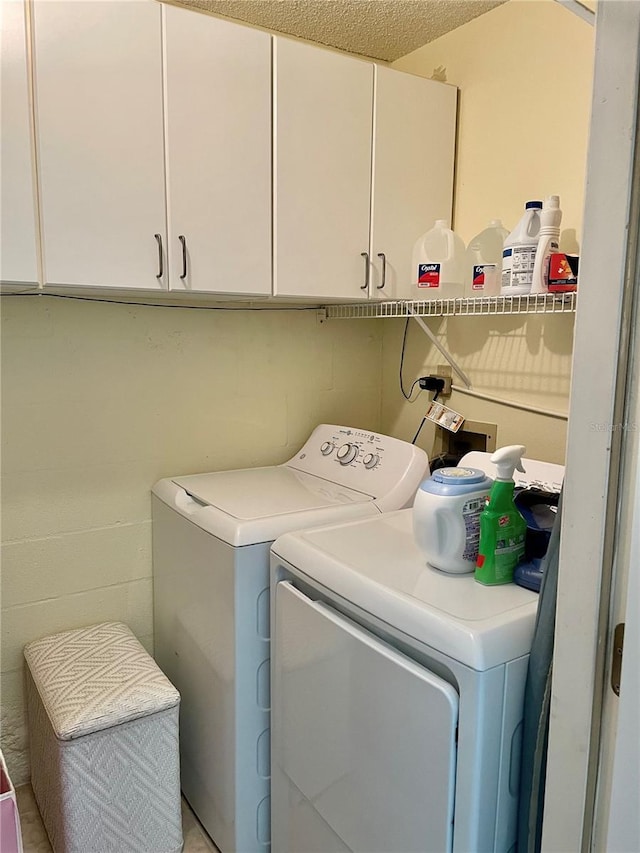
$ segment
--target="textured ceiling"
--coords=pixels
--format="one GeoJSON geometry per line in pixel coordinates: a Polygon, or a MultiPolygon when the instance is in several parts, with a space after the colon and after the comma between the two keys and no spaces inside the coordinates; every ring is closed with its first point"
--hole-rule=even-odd
{"type": "Polygon", "coordinates": [[[178,0],[179,5],[194,7],[271,30],[379,60],[393,61],[501,4],[504,0],[178,0]]]}

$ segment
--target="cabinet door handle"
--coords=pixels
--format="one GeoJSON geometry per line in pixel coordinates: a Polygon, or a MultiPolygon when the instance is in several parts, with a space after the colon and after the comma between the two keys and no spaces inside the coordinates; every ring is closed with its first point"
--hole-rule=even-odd
{"type": "Polygon", "coordinates": [[[158,246],[158,268],[159,270],[156,276],[157,279],[161,279],[163,275],[163,260],[162,239],[161,235],[157,232],[154,236],[157,242],[158,246]]]}
{"type": "Polygon", "coordinates": [[[377,286],[377,289],[382,289],[385,287],[386,277],[386,255],[383,253],[378,253],[376,256],[382,260],[382,267],[381,284],[377,286]]]}
{"type": "Polygon", "coordinates": [[[370,269],[369,258],[369,252],[362,252],[360,257],[363,257],[365,261],[365,280],[363,284],[360,289],[367,290],[369,286],[370,269]]]}
{"type": "Polygon", "coordinates": [[[178,238],[182,246],[182,273],[180,276],[180,280],[185,280],[187,275],[187,264],[186,243],[186,239],[184,235],[179,235],[178,238]]]}

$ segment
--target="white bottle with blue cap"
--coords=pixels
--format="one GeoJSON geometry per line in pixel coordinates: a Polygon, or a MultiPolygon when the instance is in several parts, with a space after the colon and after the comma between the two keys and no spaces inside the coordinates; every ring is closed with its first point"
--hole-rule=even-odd
{"type": "Polygon", "coordinates": [[[543,206],[542,201],[527,201],[525,205],[525,213],[511,233],[505,238],[502,256],[502,273],[501,296],[514,296],[530,294],[531,290],[536,252],[539,240],[540,224],[540,212],[543,206]]]}
{"type": "Polygon", "coordinates": [[[426,557],[427,563],[434,568],[447,573],[470,573],[474,571],[478,554],[480,530],[479,518],[486,505],[493,480],[480,470],[466,467],[451,467],[439,469],[418,488],[413,509],[413,528],[415,541],[426,557]]]}

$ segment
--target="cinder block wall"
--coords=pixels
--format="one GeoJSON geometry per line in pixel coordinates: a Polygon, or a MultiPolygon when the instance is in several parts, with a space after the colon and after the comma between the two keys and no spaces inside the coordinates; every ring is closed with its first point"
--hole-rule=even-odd
{"type": "Polygon", "coordinates": [[[23,711],[22,650],[24,643],[49,633],[106,620],[124,620],[149,650],[152,645],[152,592],[150,487],[164,476],[279,463],[292,456],[319,422],[344,423],[371,430],[380,430],[382,326],[371,320],[317,322],[315,311],[220,311],[145,307],[82,302],[42,297],[9,297],[2,305],[2,745],[15,785],[28,780],[23,711]]]}

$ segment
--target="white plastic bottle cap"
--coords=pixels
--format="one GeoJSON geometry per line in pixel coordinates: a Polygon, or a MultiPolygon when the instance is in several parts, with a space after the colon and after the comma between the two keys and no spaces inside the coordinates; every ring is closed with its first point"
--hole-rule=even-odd
{"type": "Polygon", "coordinates": [[[491,457],[491,462],[495,464],[497,468],[496,481],[507,482],[513,480],[513,474],[516,469],[521,472],[525,472],[522,462],[522,456],[526,450],[525,446],[519,445],[510,445],[498,449],[491,457]]]}

